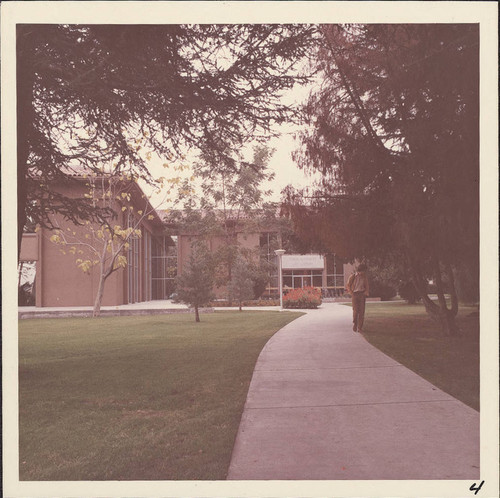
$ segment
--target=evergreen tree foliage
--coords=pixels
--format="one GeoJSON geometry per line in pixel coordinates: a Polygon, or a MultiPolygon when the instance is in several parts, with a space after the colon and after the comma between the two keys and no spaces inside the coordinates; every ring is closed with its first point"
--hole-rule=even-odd
{"type": "Polygon", "coordinates": [[[203,242],[198,241],[191,244],[191,252],[188,261],[177,278],[177,292],[180,300],[194,307],[195,311],[195,321],[200,323],[199,308],[209,302],[213,297],[214,275],[213,258],[206,246],[203,242]]]}
{"type": "Polygon", "coordinates": [[[51,227],[49,214],[59,213],[77,223],[87,219],[99,219],[100,211],[84,200],[71,199],[50,189],[52,180],[71,183],[75,169],[97,170],[104,164],[112,165],[116,173],[132,170],[145,180],[151,179],[146,162],[152,153],[171,162],[190,149],[203,150],[219,168],[233,168],[234,160],[227,151],[240,148],[249,140],[273,134],[273,126],[293,117],[292,108],[280,102],[279,93],[306,79],[295,74],[294,68],[308,50],[312,40],[313,26],[299,25],[115,25],[18,24],[17,29],[17,66],[18,238],[19,246],[26,221],[51,227]]]}
{"type": "Polygon", "coordinates": [[[240,256],[236,260],[232,270],[232,275],[229,287],[230,297],[234,300],[238,302],[239,310],[242,311],[242,301],[253,298],[254,290],[254,283],[252,280],[252,271],[250,266],[244,258],[240,256]]]}
{"type": "Polygon", "coordinates": [[[316,234],[339,255],[362,259],[390,254],[408,271],[430,315],[440,321],[444,334],[457,333],[454,318],[458,309],[458,298],[454,282],[457,274],[467,267],[478,282],[479,212],[479,30],[477,25],[459,24],[379,25],[322,25],[322,44],[317,52],[316,65],[321,82],[304,108],[307,127],[301,138],[302,146],[295,156],[301,167],[322,173],[323,179],[312,192],[288,191],[288,206],[300,232],[311,238],[316,234]],[[436,283],[439,301],[435,304],[426,293],[426,280],[430,275],[436,283]],[[451,307],[447,306],[444,290],[445,282],[450,290],[451,307]]]}

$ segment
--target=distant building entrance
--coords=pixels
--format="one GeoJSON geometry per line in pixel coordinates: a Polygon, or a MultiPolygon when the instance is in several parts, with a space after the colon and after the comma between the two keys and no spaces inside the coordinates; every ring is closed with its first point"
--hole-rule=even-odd
{"type": "Polygon", "coordinates": [[[296,255],[295,254],[289,255],[284,254],[282,259],[283,277],[283,286],[285,290],[293,288],[313,287],[324,288],[323,276],[325,269],[325,264],[324,257],[318,254],[296,255]]]}
{"type": "MultiPolygon", "coordinates": [[[[343,295],[345,288],[345,276],[349,274],[349,269],[351,265],[347,264],[340,258],[334,254],[325,255],[315,254],[285,254],[282,258],[282,264],[283,286],[284,292],[291,289],[310,287],[315,287],[321,289],[324,297],[338,297],[343,295]]],[[[278,293],[278,275],[276,274],[271,277],[270,284],[266,291],[266,295],[272,296],[278,293]]]]}

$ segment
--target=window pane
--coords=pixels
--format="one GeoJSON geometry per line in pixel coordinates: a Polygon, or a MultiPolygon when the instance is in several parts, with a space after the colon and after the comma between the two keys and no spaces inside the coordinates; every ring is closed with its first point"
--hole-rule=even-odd
{"type": "Polygon", "coordinates": [[[314,276],[313,279],[313,286],[316,287],[322,287],[322,276],[314,276]]]}

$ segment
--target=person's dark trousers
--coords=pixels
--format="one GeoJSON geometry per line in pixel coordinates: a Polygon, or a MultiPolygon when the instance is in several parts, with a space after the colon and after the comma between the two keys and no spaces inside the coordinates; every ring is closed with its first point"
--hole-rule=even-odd
{"type": "Polygon", "coordinates": [[[353,319],[353,330],[361,331],[363,327],[365,310],[365,305],[366,297],[364,292],[355,292],[352,297],[353,319]]]}

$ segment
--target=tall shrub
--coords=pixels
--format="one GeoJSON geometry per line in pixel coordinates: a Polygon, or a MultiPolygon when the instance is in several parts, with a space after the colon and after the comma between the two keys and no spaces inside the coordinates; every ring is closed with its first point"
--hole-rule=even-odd
{"type": "Polygon", "coordinates": [[[213,258],[204,244],[195,242],[191,246],[191,253],[189,259],[182,272],[177,278],[177,291],[180,300],[194,307],[195,311],[195,318],[196,322],[200,322],[199,313],[199,308],[209,302],[213,297],[214,271],[213,258]]]}
{"type": "Polygon", "coordinates": [[[237,301],[239,306],[239,310],[242,311],[242,301],[253,298],[253,286],[252,275],[250,267],[246,260],[240,256],[237,259],[232,270],[232,276],[229,287],[231,298],[237,301]]]}

